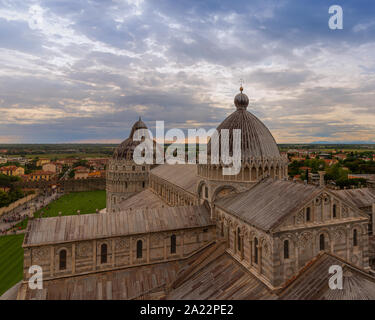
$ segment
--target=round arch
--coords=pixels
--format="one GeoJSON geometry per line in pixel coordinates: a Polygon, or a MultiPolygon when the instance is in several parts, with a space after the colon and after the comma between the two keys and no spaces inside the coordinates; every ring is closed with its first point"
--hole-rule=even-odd
{"type": "Polygon", "coordinates": [[[234,186],[230,185],[222,185],[215,189],[212,196],[212,202],[213,202],[219,198],[221,197],[220,194],[221,192],[229,190],[228,191],[230,192],[226,192],[225,195],[233,193],[237,193],[238,192],[236,188],[234,186]]]}

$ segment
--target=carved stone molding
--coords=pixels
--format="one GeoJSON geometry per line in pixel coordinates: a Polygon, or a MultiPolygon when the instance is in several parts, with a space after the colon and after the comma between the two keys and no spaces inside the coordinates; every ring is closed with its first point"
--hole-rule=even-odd
{"type": "Polygon", "coordinates": [[[44,259],[48,257],[50,251],[48,247],[38,247],[34,249],[32,249],[32,256],[38,259],[44,259]]]}
{"type": "Polygon", "coordinates": [[[92,255],[93,250],[92,243],[90,242],[81,242],[83,243],[79,243],[76,250],[77,250],[77,256],[80,257],[88,257],[92,255]]]}
{"type": "Polygon", "coordinates": [[[129,243],[129,239],[125,238],[118,238],[120,239],[116,239],[115,244],[115,248],[116,250],[120,250],[129,249],[130,245],[129,243]]]}

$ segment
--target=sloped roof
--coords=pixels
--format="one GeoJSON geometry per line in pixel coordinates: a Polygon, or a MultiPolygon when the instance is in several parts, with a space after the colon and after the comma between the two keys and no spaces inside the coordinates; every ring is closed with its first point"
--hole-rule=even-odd
{"type": "Polygon", "coordinates": [[[277,296],[270,291],[263,283],[236,261],[227,253],[223,254],[210,261],[207,265],[205,264],[193,272],[192,276],[186,281],[172,291],[167,295],[166,299],[177,300],[253,300],[262,300],[277,299],[277,296]]]}
{"type": "Polygon", "coordinates": [[[43,283],[43,289],[39,290],[31,290],[26,283],[20,291],[25,293],[24,299],[29,300],[33,299],[40,300],[127,300],[136,299],[144,294],[154,290],[162,290],[163,286],[176,278],[177,273],[187,260],[182,262],[176,261],[137,267],[135,268],[126,268],[121,270],[101,272],[98,273],[52,280],[45,280],[43,283]]]}
{"type": "Polygon", "coordinates": [[[114,213],[92,214],[78,215],[47,218],[41,218],[30,221],[24,241],[24,246],[66,242],[82,240],[86,240],[111,237],[171,230],[208,226],[213,224],[210,220],[210,214],[204,205],[200,206],[172,207],[161,208],[130,210],[124,212],[114,213]]]}
{"type": "Polygon", "coordinates": [[[375,300],[375,278],[364,271],[346,262],[342,259],[329,253],[324,253],[314,259],[291,281],[279,293],[280,299],[285,300],[375,300]],[[333,290],[329,288],[329,278],[333,276],[328,272],[331,265],[338,265],[342,267],[343,273],[343,290],[333,290]]]}
{"type": "Polygon", "coordinates": [[[164,201],[155,194],[149,189],[146,189],[126,199],[119,204],[120,210],[123,211],[130,209],[137,209],[146,208],[146,207],[150,209],[153,208],[159,208],[163,206],[168,206],[164,201]]]}
{"type": "Polygon", "coordinates": [[[151,174],[155,175],[189,192],[189,193],[196,194],[196,188],[199,178],[197,175],[197,166],[194,164],[174,164],[176,165],[162,164],[151,170],[151,174]]]}
{"type": "Polygon", "coordinates": [[[306,201],[321,192],[323,188],[312,185],[306,185],[304,184],[281,180],[265,179],[257,184],[249,190],[238,194],[230,195],[217,201],[215,205],[227,211],[249,223],[261,229],[268,231],[278,224],[280,220],[303,205],[306,201]]]}
{"type": "Polygon", "coordinates": [[[344,199],[348,201],[353,205],[358,208],[362,208],[372,206],[373,203],[375,203],[375,191],[371,189],[367,188],[359,188],[357,189],[337,190],[333,191],[333,193],[344,199]]]}

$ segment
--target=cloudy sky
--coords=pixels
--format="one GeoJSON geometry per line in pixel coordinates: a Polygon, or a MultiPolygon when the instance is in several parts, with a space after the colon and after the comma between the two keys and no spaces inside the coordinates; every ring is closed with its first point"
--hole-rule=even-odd
{"type": "Polygon", "coordinates": [[[127,137],[131,124],[140,116],[152,128],[157,120],[165,120],[166,127],[185,128],[214,128],[234,110],[233,97],[238,91],[240,79],[244,79],[245,90],[251,101],[249,109],[267,125],[279,143],[304,143],[318,141],[375,141],[375,3],[371,0],[336,1],[321,0],[305,1],[297,0],[197,1],[171,0],[87,1],[83,0],[33,1],[0,1],[0,143],[117,142],[127,137]],[[330,30],[328,7],[334,4],[342,5],[344,13],[344,30],[330,30]]]}

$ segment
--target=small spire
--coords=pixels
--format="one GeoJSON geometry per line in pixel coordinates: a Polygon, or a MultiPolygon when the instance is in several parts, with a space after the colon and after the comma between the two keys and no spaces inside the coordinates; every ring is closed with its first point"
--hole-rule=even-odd
{"type": "Polygon", "coordinates": [[[240,90],[241,94],[243,90],[243,82],[244,82],[242,78],[240,80],[240,90]]]}
{"type": "Polygon", "coordinates": [[[139,116],[139,121],[141,121],[141,116],[139,116]]]}

